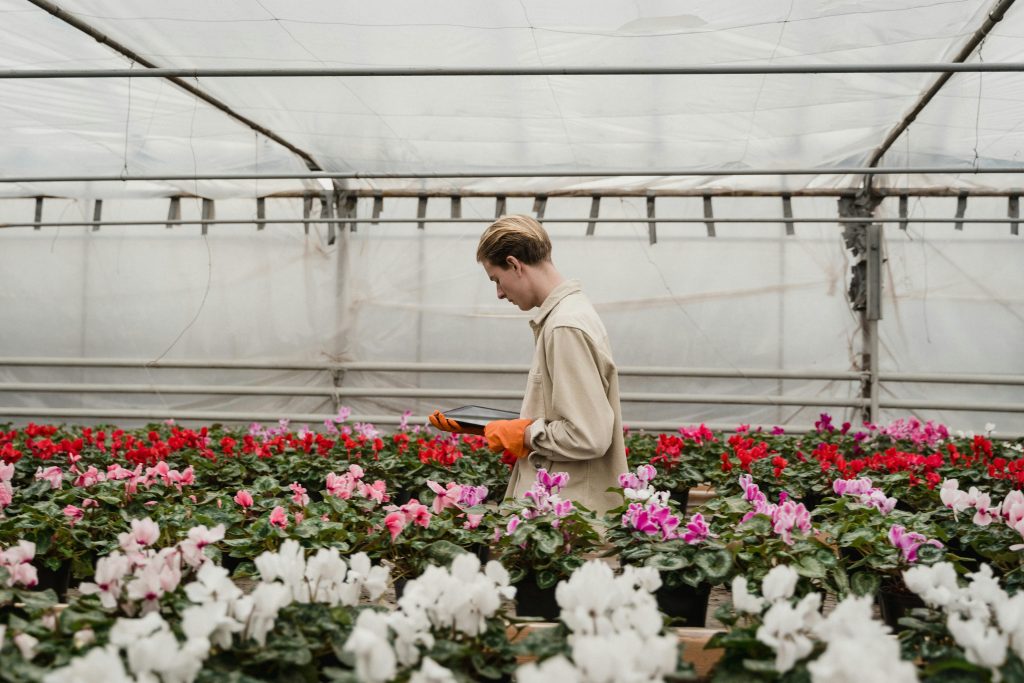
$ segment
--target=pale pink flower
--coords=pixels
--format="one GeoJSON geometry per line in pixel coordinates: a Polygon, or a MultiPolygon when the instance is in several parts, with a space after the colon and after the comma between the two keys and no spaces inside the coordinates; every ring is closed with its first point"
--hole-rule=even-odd
{"type": "Polygon", "coordinates": [[[0,510],[1,510],[9,506],[13,500],[13,489],[9,483],[5,481],[0,481],[0,510]]]}
{"type": "Polygon", "coordinates": [[[306,490],[302,485],[297,482],[293,482],[289,487],[293,493],[292,499],[295,504],[301,507],[305,507],[310,502],[310,498],[307,494],[306,490]]]}
{"type": "Polygon", "coordinates": [[[351,498],[356,486],[357,479],[348,473],[339,476],[332,472],[326,476],[326,488],[329,495],[346,500],[351,498]]]}
{"type": "Polygon", "coordinates": [[[245,509],[251,508],[254,503],[252,496],[247,490],[239,490],[234,497],[234,501],[240,506],[245,509]]]}
{"type": "Polygon", "coordinates": [[[105,475],[101,472],[99,472],[95,466],[89,466],[89,468],[75,479],[74,484],[77,487],[87,488],[95,484],[105,480],[105,475]]]}
{"type": "Polygon", "coordinates": [[[82,509],[95,508],[99,508],[99,502],[95,499],[87,498],[82,501],[82,509]]]}
{"type": "Polygon", "coordinates": [[[4,463],[0,465],[0,482],[9,482],[12,480],[15,473],[15,468],[13,463],[4,463]]]}
{"type": "Polygon", "coordinates": [[[478,514],[466,513],[466,520],[463,524],[463,528],[468,529],[474,529],[478,528],[484,517],[484,514],[478,514]]]}
{"type": "Polygon", "coordinates": [[[63,509],[63,513],[68,520],[69,525],[73,526],[84,517],[84,511],[76,506],[69,504],[63,509]]]}
{"type": "Polygon", "coordinates": [[[283,529],[287,527],[288,521],[285,511],[282,506],[277,506],[272,511],[270,515],[269,521],[271,525],[283,529]]]}
{"type": "Polygon", "coordinates": [[[299,525],[303,521],[304,517],[303,513],[299,511],[296,511],[293,516],[295,525],[299,525]]]}
{"type": "Polygon", "coordinates": [[[37,468],[35,475],[35,480],[46,480],[50,485],[51,489],[62,489],[62,471],[60,467],[56,466],[52,466],[44,470],[42,467],[37,468]]]}
{"type": "Polygon", "coordinates": [[[6,568],[9,574],[9,586],[19,584],[28,588],[36,586],[38,582],[38,576],[36,567],[30,563],[14,564],[6,568]]]}
{"type": "Polygon", "coordinates": [[[382,480],[377,480],[370,484],[366,484],[362,482],[358,482],[359,494],[366,499],[381,503],[388,499],[386,492],[386,483],[382,480]]]}
{"type": "Polygon", "coordinates": [[[456,483],[450,482],[444,487],[431,480],[427,480],[427,485],[436,495],[432,507],[434,514],[439,514],[444,510],[448,508],[460,509],[460,502],[462,494],[462,487],[456,483]]]}
{"type": "Polygon", "coordinates": [[[158,540],[160,531],[158,525],[148,517],[142,520],[136,519],[131,520],[131,531],[123,533],[118,536],[120,546],[125,552],[129,553],[136,552],[142,548],[150,545],[158,540]]]}

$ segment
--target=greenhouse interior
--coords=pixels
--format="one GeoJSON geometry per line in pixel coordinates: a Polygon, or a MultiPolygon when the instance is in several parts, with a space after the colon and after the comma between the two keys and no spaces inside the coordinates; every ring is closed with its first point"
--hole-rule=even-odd
{"type": "Polygon", "coordinates": [[[1024,682],[1024,240],[1024,8],[1012,0],[752,2],[468,2],[0,0],[0,681],[69,681],[522,681],[1020,681],[1024,682]]]}

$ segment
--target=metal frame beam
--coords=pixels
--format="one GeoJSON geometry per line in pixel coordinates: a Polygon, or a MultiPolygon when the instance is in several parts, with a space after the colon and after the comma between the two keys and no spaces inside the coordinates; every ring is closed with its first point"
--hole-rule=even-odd
{"type": "Polygon", "coordinates": [[[581,178],[648,177],[653,178],[713,176],[717,177],[788,176],[852,175],[967,174],[1024,174],[1024,166],[940,166],[890,167],[851,166],[847,167],[793,167],[742,169],[700,169],[696,168],[664,169],[606,169],[547,171],[506,169],[490,171],[372,172],[344,172],[312,171],[304,173],[275,173],[145,174],[130,176],[108,175],[24,176],[0,176],[1,183],[92,182],[144,182],[218,180],[289,180],[344,179],[355,180],[422,179],[549,178],[581,178]]]}
{"type": "MultiPolygon", "coordinates": [[[[276,142],[300,157],[310,170],[317,171],[323,169],[311,154],[291,143],[269,129],[233,110],[229,105],[182,79],[197,77],[186,70],[176,69],[162,69],[125,45],[102,33],[66,10],[47,0],[27,0],[32,4],[98,41],[124,56],[145,67],[145,71],[130,69],[113,70],[121,72],[120,78],[166,78],[179,87],[253,130],[276,142]]],[[[0,76],[0,78],[9,78],[18,76],[0,76]]]]}
{"type": "MultiPolygon", "coordinates": [[[[263,77],[282,78],[305,77],[517,77],[540,76],[613,76],[636,75],[744,75],[922,73],[997,72],[1024,72],[1024,62],[978,63],[939,62],[935,63],[821,64],[771,64],[681,66],[659,67],[647,66],[565,67],[454,67],[390,68],[386,67],[245,69],[233,68],[151,68],[140,77],[163,78],[246,78],[263,77]]],[[[0,69],[0,79],[139,78],[139,73],[124,69],[0,69]]],[[[28,0],[42,7],[41,0],[28,0]]],[[[63,20],[68,13],[61,11],[63,20]]]]}
{"type": "MultiPolygon", "coordinates": [[[[95,227],[105,226],[128,227],[165,226],[256,225],[279,224],[283,225],[310,224],[352,225],[371,222],[368,218],[310,218],[296,219],[200,219],[119,221],[18,222],[0,223],[0,229],[30,228],[95,227]]],[[[705,217],[571,218],[545,217],[544,224],[632,224],[655,223],[704,224],[709,220],[705,217]]],[[[783,223],[847,225],[861,223],[864,219],[835,217],[774,217],[714,218],[714,223],[731,224],[778,224],[783,223]]],[[[1021,222],[1020,218],[908,218],[893,217],[873,219],[877,223],[899,224],[906,222],[926,225],[947,224],[1012,224],[1021,222]]],[[[441,218],[411,217],[405,218],[373,219],[371,223],[384,225],[407,224],[467,224],[490,223],[494,219],[486,217],[462,218],[441,218]]]]}
{"type": "MultiPolygon", "coordinates": [[[[921,95],[916,103],[872,154],[869,160],[868,166],[873,167],[877,165],[885,154],[922,111],[932,100],[953,75],[954,71],[944,71],[921,95]]],[[[977,30],[954,58],[953,63],[964,64],[969,57],[996,25],[1004,17],[1006,12],[1013,4],[1015,0],[1000,0],[989,14],[981,27],[977,30]]]]}

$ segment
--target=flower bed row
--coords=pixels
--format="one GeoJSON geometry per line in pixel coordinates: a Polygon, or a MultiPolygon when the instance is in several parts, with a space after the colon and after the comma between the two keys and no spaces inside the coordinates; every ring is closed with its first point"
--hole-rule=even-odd
{"type": "MultiPolygon", "coordinates": [[[[105,635],[90,649],[73,643],[40,589],[80,584],[82,607],[70,606],[113,628],[113,619],[138,619],[139,611],[162,615],[149,634],[173,634],[185,648],[189,642],[180,587],[187,576],[210,564],[235,577],[274,582],[268,558],[288,548],[293,574],[300,555],[312,552],[311,564],[357,563],[356,575],[369,576],[372,562],[406,593],[424,577],[468,555],[498,559],[489,571],[500,597],[516,588],[519,613],[566,620],[566,604],[543,592],[583,571],[590,556],[615,556],[631,577],[642,568],[657,608],[677,622],[702,625],[711,586],[770,586],[782,566],[795,577],[790,603],[827,593],[843,598],[910,597],[905,571],[943,564],[964,575],[991,576],[1013,595],[1024,579],[1021,556],[1024,521],[1021,444],[993,441],[986,436],[953,435],[940,426],[909,421],[852,430],[823,416],[813,434],[798,436],[740,428],[728,437],[701,426],[670,435],[626,434],[632,471],[620,477],[623,505],[601,518],[560,496],[566,474],[540,470],[533,490],[521,501],[500,501],[508,462],[489,453],[479,437],[446,435],[405,425],[393,434],[381,434],[370,425],[348,424],[343,413],[319,431],[273,427],[183,429],[170,422],[135,431],[30,425],[24,429],[0,428],[0,585],[8,585],[0,625],[8,628],[2,652],[20,650],[25,667],[16,680],[38,680],[84,648],[94,657],[119,657],[131,667],[132,653],[105,635]],[[719,494],[691,514],[684,505],[686,490],[705,483],[719,494]],[[25,650],[23,633],[53,649],[25,650]],[[162,547],[163,559],[138,560],[162,547]]],[[[363,617],[350,587],[337,587],[350,611],[336,633],[292,631],[281,642],[307,644],[304,666],[319,676],[370,678],[338,641],[356,619],[378,620],[374,632],[387,639],[410,627],[404,617],[363,617]]],[[[530,639],[514,646],[496,629],[488,642],[505,653],[501,664],[453,659],[426,637],[408,643],[394,676],[429,676],[432,665],[492,678],[508,674],[524,652],[547,662],[555,653],[530,639]],[[414,672],[410,647],[420,653],[414,672]]],[[[161,680],[191,680],[215,669],[220,656],[267,678],[279,677],[258,662],[282,661],[257,633],[225,626],[190,675],[160,673],[161,680]]],[[[722,673],[739,664],[765,678],[779,676],[783,662],[766,663],[750,652],[719,665],[722,673]]],[[[582,667],[571,651],[582,638],[563,633],[560,667],[582,667]]],[[[721,614],[736,635],[757,620],[752,611],[742,620],[721,614]]],[[[951,633],[942,633],[952,653],[975,667],[951,633]]],[[[648,681],[679,667],[665,656],[648,681]]],[[[642,628],[643,638],[664,634],[660,615],[657,629],[642,628]]],[[[230,603],[223,616],[241,624],[239,614],[230,603]]],[[[797,660],[819,653],[826,637],[797,660]]],[[[882,610],[895,625],[900,610],[882,610]]],[[[581,680],[602,680],[580,669],[581,680]]]]}

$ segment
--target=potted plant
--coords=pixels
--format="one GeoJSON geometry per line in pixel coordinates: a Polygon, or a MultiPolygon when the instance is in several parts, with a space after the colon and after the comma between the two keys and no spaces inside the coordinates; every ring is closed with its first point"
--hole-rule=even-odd
{"type": "Polygon", "coordinates": [[[652,485],[658,471],[651,465],[640,465],[635,472],[619,476],[625,504],[605,515],[606,541],[613,547],[607,554],[617,554],[622,565],[653,567],[661,572],[662,584],[655,593],[660,610],[671,618],[681,620],[686,626],[704,626],[711,586],[727,582],[733,566],[732,554],[726,546],[718,541],[699,512],[686,519],[675,506],[667,491],[659,491],[652,485]]]}
{"type": "Polygon", "coordinates": [[[560,497],[559,492],[568,483],[568,474],[563,472],[551,473],[539,468],[533,488],[521,499],[505,502],[499,508],[496,520],[495,541],[492,547],[493,554],[509,572],[512,582],[517,588],[517,613],[521,616],[539,616],[551,620],[559,613],[554,598],[554,588],[559,581],[568,578],[585,560],[585,555],[598,551],[600,540],[596,527],[596,517],[582,506],[560,497]]]}

